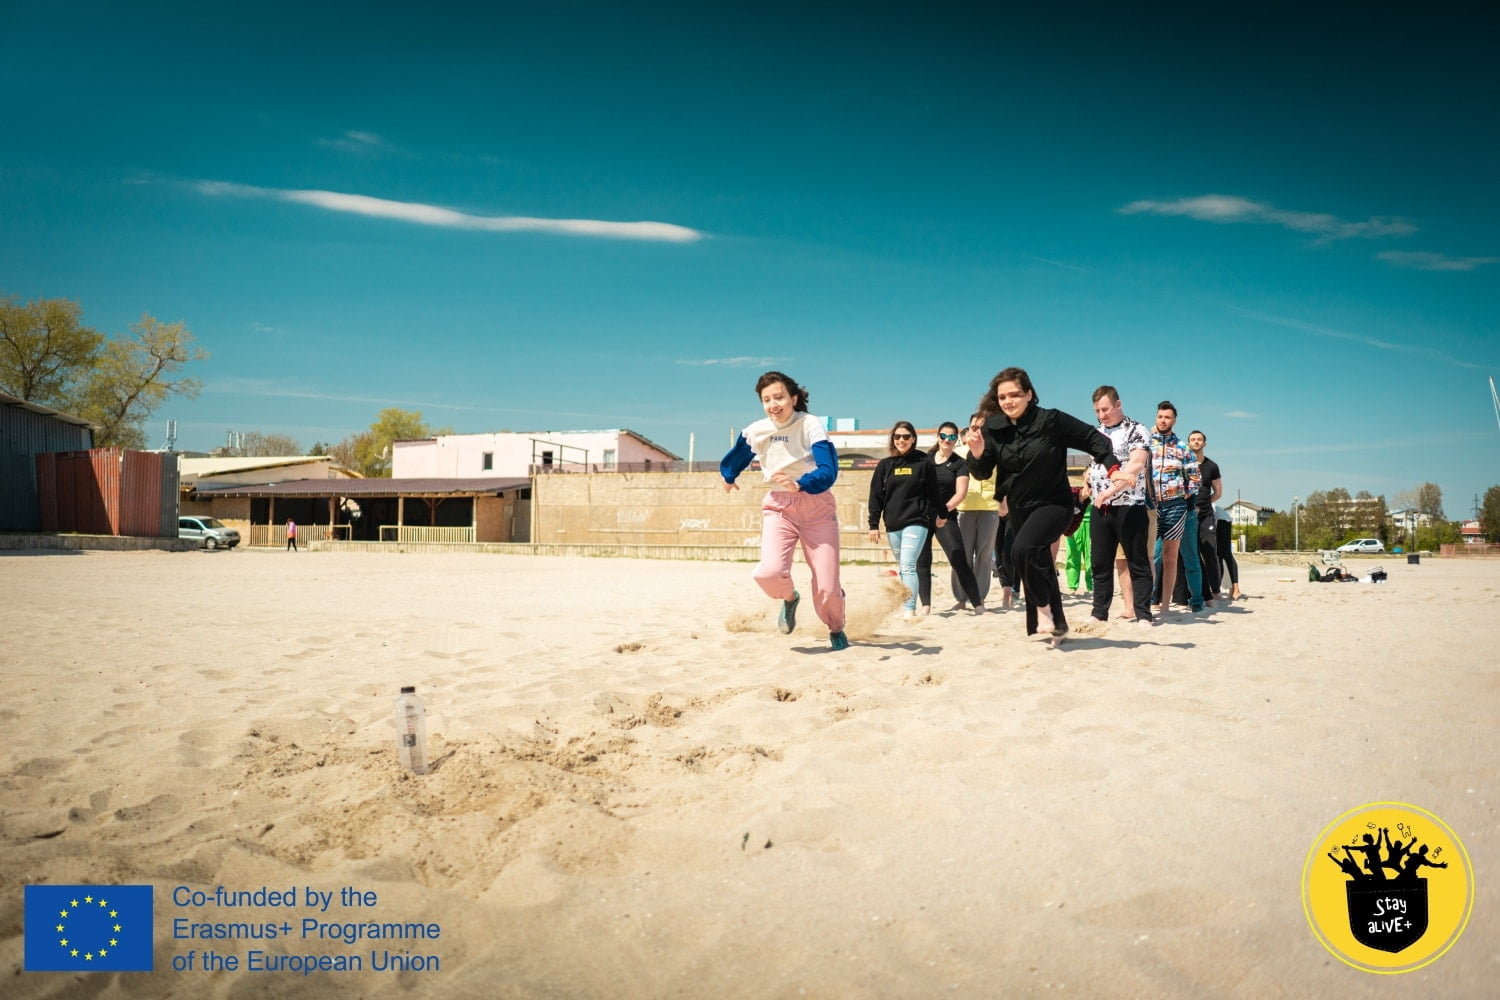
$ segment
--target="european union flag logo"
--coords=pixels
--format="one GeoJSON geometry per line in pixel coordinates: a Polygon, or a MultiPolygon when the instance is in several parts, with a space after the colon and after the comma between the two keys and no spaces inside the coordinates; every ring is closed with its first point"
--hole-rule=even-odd
{"type": "Polygon", "coordinates": [[[26,885],[24,889],[24,971],[153,971],[154,889],[153,885],[26,885]]]}

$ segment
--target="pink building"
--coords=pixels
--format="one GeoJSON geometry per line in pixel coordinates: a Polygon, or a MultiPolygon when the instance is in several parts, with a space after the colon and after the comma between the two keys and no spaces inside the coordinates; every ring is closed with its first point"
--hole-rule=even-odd
{"type": "Polygon", "coordinates": [[[444,435],[433,438],[393,442],[392,450],[392,478],[423,478],[525,477],[534,473],[598,471],[640,471],[669,467],[679,457],[639,434],[626,428],[594,431],[556,431],[502,432],[444,435]]]}

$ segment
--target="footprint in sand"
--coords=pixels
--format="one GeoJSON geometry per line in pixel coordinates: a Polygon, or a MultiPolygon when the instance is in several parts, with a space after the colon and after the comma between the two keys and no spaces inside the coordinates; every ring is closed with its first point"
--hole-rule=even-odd
{"type": "Polygon", "coordinates": [[[154,823],[181,812],[181,804],[177,797],[166,792],[156,796],[147,802],[132,806],[121,807],[114,812],[115,819],[121,822],[130,823],[146,822],[154,823]]]}

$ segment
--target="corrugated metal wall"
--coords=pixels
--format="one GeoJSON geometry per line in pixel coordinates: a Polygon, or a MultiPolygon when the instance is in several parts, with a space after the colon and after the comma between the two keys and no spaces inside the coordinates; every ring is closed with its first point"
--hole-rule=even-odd
{"type": "Polygon", "coordinates": [[[34,456],[48,452],[65,451],[89,448],[93,444],[92,429],[29,410],[20,405],[0,405],[0,530],[35,531],[40,529],[36,472],[34,456]]]}
{"type": "Polygon", "coordinates": [[[178,476],[176,455],[111,449],[43,454],[36,457],[40,530],[146,537],[176,537],[178,476]]]}

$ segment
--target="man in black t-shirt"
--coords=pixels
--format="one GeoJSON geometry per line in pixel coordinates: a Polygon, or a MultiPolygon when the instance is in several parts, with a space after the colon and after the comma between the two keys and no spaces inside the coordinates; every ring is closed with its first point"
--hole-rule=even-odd
{"type": "Polygon", "coordinates": [[[1194,430],[1189,435],[1188,444],[1197,460],[1201,476],[1201,484],[1197,499],[1199,546],[1205,604],[1220,598],[1221,584],[1220,564],[1217,553],[1217,536],[1214,506],[1223,493],[1220,469],[1216,462],[1205,455],[1206,437],[1202,431],[1194,430]]]}

